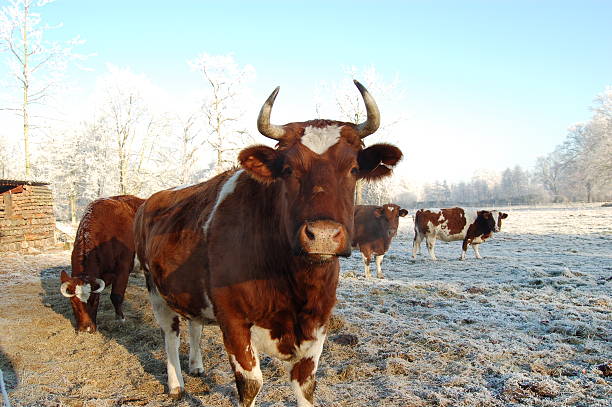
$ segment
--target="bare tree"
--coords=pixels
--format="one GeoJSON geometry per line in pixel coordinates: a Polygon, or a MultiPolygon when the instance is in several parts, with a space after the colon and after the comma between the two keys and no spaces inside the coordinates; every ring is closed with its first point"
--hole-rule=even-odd
{"type": "Polygon", "coordinates": [[[534,172],[535,177],[539,180],[544,188],[551,196],[553,202],[559,202],[563,200],[563,197],[561,193],[562,186],[565,181],[565,174],[566,162],[560,149],[558,147],[556,150],[544,157],[538,157],[535,167],[534,172]]]}
{"type": "Polygon", "coordinates": [[[189,182],[196,169],[196,161],[201,148],[206,142],[199,112],[187,114],[186,116],[177,118],[178,127],[177,136],[179,143],[177,156],[179,157],[177,172],[177,182],[180,184],[185,184],[189,182]]]}
{"type": "Polygon", "coordinates": [[[159,177],[152,177],[153,168],[157,166],[154,162],[155,149],[162,146],[159,138],[166,138],[169,132],[169,127],[167,115],[162,113],[156,113],[151,106],[151,100],[158,98],[155,87],[144,77],[136,75],[128,70],[110,66],[110,72],[102,79],[100,93],[98,100],[99,107],[96,113],[96,123],[102,128],[98,130],[105,134],[104,141],[112,144],[106,147],[113,155],[107,159],[112,162],[114,167],[112,171],[116,174],[114,181],[116,186],[113,192],[123,194],[137,194],[146,189],[145,184],[150,184],[159,177]]]}
{"type": "Polygon", "coordinates": [[[237,63],[232,55],[213,55],[203,54],[189,63],[200,72],[207,85],[201,110],[207,123],[208,136],[206,142],[214,152],[214,172],[219,173],[235,165],[235,153],[247,144],[254,141],[247,131],[247,126],[240,120],[244,115],[244,101],[247,97],[246,92],[246,84],[253,79],[255,72],[253,67],[249,65],[241,66],[237,63]]]}
{"type": "Polygon", "coordinates": [[[31,130],[35,128],[35,116],[33,110],[35,106],[44,104],[61,80],[61,74],[65,69],[68,61],[72,55],[72,47],[81,41],[77,39],[73,40],[66,46],[44,40],[44,32],[52,27],[42,25],[42,20],[37,10],[55,0],[9,0],[9,4],[0,10],[0,49],[8,53],[8,62],[17,87],[21,94],[19,102],[10,103],[14,107],[2,107],[3,110],[13,111],[22,118],[25,178],[31,177],[31,163],[30,140],[31,130]]]}

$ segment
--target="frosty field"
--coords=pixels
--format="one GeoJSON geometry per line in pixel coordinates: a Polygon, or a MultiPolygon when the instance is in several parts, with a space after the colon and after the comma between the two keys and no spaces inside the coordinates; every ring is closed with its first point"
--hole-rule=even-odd
{"type": "MultiPolygon", "coordinates": [[[[482,260],[476,260],[470,248],[466,261],[459,260],[461,242],[436,243],[437,262],[430,261],[424,242],[421,255],[412,261],[412,213],[400,221],[400,231],[382,265],[386,279],[364,279],[360,252],[341,260],[341,278],[338,290],[338,300],[319,367],[316,397],[318,406],[566,406],[605,407],[612,403],[612,208],[588,205],[571,207],[511,208],[501,231],[481,246],[482,260]]],[[[153,318],[142,275],[133,273],[126,295],[126,323],[116,322],[107,292],[102,296],[97,334],[74,334],[70,304],[59,292],[59,272],[70,268],[70,252],[64,251],[32,256],[11,255],[0,260],[0,365],[14,406],[143,406],[237,406],[233,379],[217,326],[205,327],[202,341],[205,369],[204,377],[185,376],[187,396],[175,404],[165,395],[166,372],[162,336],[153,318]]],[[[262,358],[264,385],[257,406],[272,407],[295,406],[295,398],[285,379],[282,363],[267,357],[262,358]]],[[[180,353],[184,371],[188,360],[185,334],[180,353]]]]}

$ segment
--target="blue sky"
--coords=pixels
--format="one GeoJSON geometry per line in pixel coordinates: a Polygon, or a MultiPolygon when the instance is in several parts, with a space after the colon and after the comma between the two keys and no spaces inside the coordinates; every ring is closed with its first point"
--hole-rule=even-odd
{"type": "Polygon", "coordinates": [[[388,81],[398,76],[405,97],[395,109],[404,112],[408,119],[398,138],[406,155],[404,171],[424,180],[469,178],[477,168],[499,170],[517,164],[530,169],[537,156],[548,153],[564,139],[568,125],[588,119],[593,98],[612,82],[612,1],[223,1],[217,1],[59,0],[41,9],[44,21],[51,24],[62,22],[64,26],[51,34],[59,39],[79,35],[87,41],[78,51],[97,53],[87,63],[95,72],[78,74],[83,87],[105,72],[107,62],[148,76],[158,87],[177,94],[191,90],[201,80],[186,63],[201,53],[218,54],[234,53],[237,62],[255,66],[257,76],[252,89],[262,102],[277,84],[282,88],[277,102],[293,106],[292,112],[306,112],[299,117],[271,117],[278,122],[309,119],[314,107],[313,90],[321,81],[335,82],[343,78],[343,67],[354,66],[363,69],[372,66],[388,81]]]}

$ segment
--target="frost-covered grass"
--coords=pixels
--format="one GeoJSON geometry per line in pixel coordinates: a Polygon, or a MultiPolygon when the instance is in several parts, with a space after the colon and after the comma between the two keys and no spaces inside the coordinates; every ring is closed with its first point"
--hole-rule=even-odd
{"type": "MultiPolygon", "coordinates": [[[[337,306],[318,372],[317,404],[321,406],[611,406],[612,320],[612,208],[588,207],[508,208],[509,217],[500,232],[481,246],[482,260],[475,260],[471,248],[466,261],[459,260],[461,242],[436,243],[437,262],[431,261],[423,243],[423,254],[412,261],[412,222],[409,216],[402,219],[400,231],[384,261],[385,280],[363,278],[363,268],[358,251],[350,259],[343,259],[337,306]]],[[[0,365],[5,375],[11,400],[17,405],[172,405],[164,393],[166,377],[162,338],[152,316],[142,276],[133,274],[127,296],[127,323],[116,323],[108,296],[103,297],[99,318],[100,332],[94,335],[74,334],[70,306],[59,292],[59,271],[69,268],[69,251],[34,256],[11,256],[0,263],[0,365]]],[[[185,375],[188,395],[177,406],[237,406],[234,386],[218,327],[205,327],[202,343],[206,373],[203,378],[185,375]]],[[[265,383],[257,405],[268,407],[293,406],[296,400],[285,380],[281,362],[265,357],[262,361],[265,383]]],[[[181,358],[185,368],[187,347],[183,343],[181,358]]]]}

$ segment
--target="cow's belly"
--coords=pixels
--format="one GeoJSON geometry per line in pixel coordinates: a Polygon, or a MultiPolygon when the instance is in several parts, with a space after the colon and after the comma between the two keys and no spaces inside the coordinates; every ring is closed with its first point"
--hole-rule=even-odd
{"type": "Polygon", "coordinates": [[[436,234],[436,239],[441,240],[447,242],[462,240],[463,240],[465,236],[464,235],[463,233],[455,234],[450,234],[446,231],[442,230],[439,230],[436,234]]]}
{"type": "Polygon", "coordinates": [[[325,337],[325,327],[320,327],[315,331],[313,340],[303,341],[299,346],[294,342],[289,352],[287,349],[287,344],[281,344],[280,340],[271,338],[271,330],[254,325],[250,328],[251,336],[251,342],[254,347],[258,351],[277,358],[284,361],[291,361],[296,360],[313,355],[315,353],[320,353],[325,337]],[[281,351],[279,347],[284,349],[281,351]]]}
{"type": "Polygon", "coordinates": [[[471,239],[470,242],[472,244],[479,244],[484,242],[486,238],[482,235],[478,236],[477,236],[471,239]]]}

